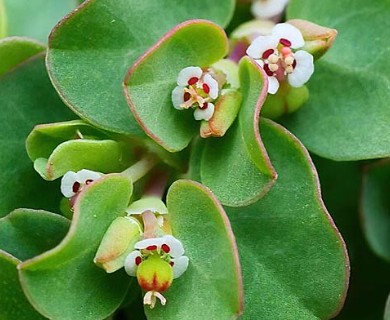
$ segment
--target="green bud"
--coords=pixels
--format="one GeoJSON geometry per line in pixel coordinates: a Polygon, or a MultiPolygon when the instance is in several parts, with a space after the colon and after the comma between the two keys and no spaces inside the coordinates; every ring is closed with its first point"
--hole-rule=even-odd
{"type": "Polygon", "coordinates": [[[242,24],[238,27],[232,32],[230,37],[233,43],[240,41],[243,41],[249,45],[254,39],[261,35],[271,35],[272,29],[275,25],[272,21],[266,20],[259,20],[255,19],[257,20],[252,20],[242,24]]]}
{"type": "Polygon", "coordinates": [[[94,262],[108,273],[114,272],[123,267],[126,256],[134,249],[134,244],[140,240],[142,233],[142,229],[140,224],[137,219],[130,217],[117,217],[111,224],[107,230],[101,242],[94,259],[94,262]]]}
{"type": "Polygon", "coordinates": [[[215,105],[215,109],[213,117],[208,121],[202,121],[200,129],[200,134],[202,138],[213,137],[222,137],[233,123],[237,115],[241,105],[242,97],[240,91],[232,89],[225,89],[221,97],[217,101],[215,105]]]}
{"type": "Polygon", "coordinates": [[[305,45],[301,49],[306,51],[313,55],[314,59],[317,60],[328,51],[333,44],[338,32],[334,29],[327,28],[305,20],[297,19],[292,20],[286,21],[300,30],[302,34],[305,41],[305,45]]]}
{"type": "Polygon", "coordinates": [[[306,86],[304,86],[297,88],[292,87],[286,82],[282,82],[284,83],[280,83],[280,87],[277,93],[273,95],[268,95],[266,100],[262,108],[261,116],[271,119],[277,119],[283,115],[291,113],[297,111],[308,100],[309,96],[309,92],[306,86]]]}
{"type": "Polygon", "coordinates": [[[218,73],[223,73],[223,77],[225,80],[225,84],[222,88],[222,89],[227,88],[233,88],[237,89],[240,88],[240,83],[239,79],[238,66],[234,61],[227,59],[222,59],[212,65],[211,64],[210,72],[213,76],[214,78],[218,78],[218,73]]]}

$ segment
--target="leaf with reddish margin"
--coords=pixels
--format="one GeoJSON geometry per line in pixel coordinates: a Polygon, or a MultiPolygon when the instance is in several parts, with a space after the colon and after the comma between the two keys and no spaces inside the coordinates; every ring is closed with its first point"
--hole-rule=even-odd
{"type": "Polygon", "coordinates": [[[387,160],[378,161],[366,167],[363,175],[362,196],[361,202],[362,228],[370,246],[377,255],[390,262],[390,204],[388,200],[389,198],[390,184],[390,160],[386,159],[387,160]]]}
{"type": "Polygon", "coordinates": [[[1,306],[0,311],[0,318],[3,320],[36,320],[34,319],[42,320],[46,319],[38,313],[31,305],[26,298],[20,286],[18,277],[17,266],[21,261],[4,251],[0,250],[0,283],[2,284],[0,287],[1,306]]]}
{"type": "Polygon", "coordinates": [[[244,206],[255,202],[267,193],[275,182],[277,175],[270,161],[260,136],[259,129],[259,114],[267,93],[268,84],[267,77],[264,72],[253,59],[246,57],[240,61],[239,72],[243,99],[241,108],[234,124],[222,138],[207,138],[204,148],[200,168],[201,182],[210,188],[217,196],[224,205],[233,206],[244,206]]]}
{"type": "Polygon", "coordinates": [[[185,273],[179,278],[174,280],[170,288],[164,295],[167,299],[167,306],[157,306],[151,311],[149,307],[145,308],[148,319],[167,319],[171,320],[194,319],[236,319],[242,312],[242,287],[241,270],[239,262],[237,248],[228,217],[217,199],[207,188],[196,182],[189,180],[178,180],[170,187],[167,197],[167,205],[169,213],[169,219],[173,234],[183,243],[185,250],[185,255],[189,257],[189,266],[185,273]]]}
{"type": "Polygon", "coordinates": [[[261,133],[263,140],[278,173],[278,180],[266,197],[248,207],[227,209],[237,241],[243,272],[245,299],[245,311],[242,319],[283,320],[287,318],[304,320],[313,319],[328,319],[337,314],[343,305],[347,290],[349,277],[349,261],[344,242],[325,207],[321,198],[317,174],[307,151],[299,141],[284,128],[269,120],[261,120],[261,133]]]}
{"type": "Polygon", "coordinates": [[[60,22],[54,29],[50,37],[47,61],[48,71],[54,85],[67,105],[82,118],[98,127],[120,133],[144,137],[143,131],[137,124],[126,103],[121,85],[124,76],[129,67],[151,46],[168,31],[180,23],[190,19],[209,19],[223,26],[227,25],[233,13],[235,1],[231,0],[166,0],[162,1],[150,0],[90,0],[85,2],[75,11],[60,22]]]}
{"type": "Polygon", "coordinates": [[[22,209],[17,209],[6,216],[0,219],[0,293],[0,318],[3,320],[10,320],[19,319],[21,320],[44,319],[31,305],[27,300],[23,292],[18,279],[17,265],[22,261],[33,257],[56,246],[66,234],[70,224],[70,221],[59,215],[53,213],[40,210],[22,209]]]}
{"type": "Polygon", "coordinates": [[[60,215],[42,210],[24,209],[23,208],[14,210],[6,216],[0,219],[0,249],[10,253],[18,259],[23,261],[31,258],[54,247],[61,241],[68,231],[70,223],[69,220],[60,215]]]}
{"type": "Polygon", "coordinates": [[[0,76],[8,72],[22,62],[35,55],[45,50],[45,46],[42,44],[34,40],[20,37],[9,37],[0,40],[0,76]]]}
{"type": "Polygon", "coordinates": [[[108,274],[94,264],[93,259],[103,236],[110,224],[116,217],[125,215],[132,191],[132,185],[127,177],[119,174],[110,174],[88,185],[79,195],[75,203],[73,218],[69,232],[58,246],[32,259],[25,261],[18,266],[20,279],[24,292],[34,307],[47,317],[52,319],[87,320],[104,319],[114,312],[120,305],[127,292],[130,280],[123,270],[114,274],[108,274]]]}
{"type": "Polygon", "coordinates": [[[171,98],[172,90],[177,86],[176,81],[179,72],[184,68],[190,66],[206,67],[223,58],[228,50],[228,40],[222,28],[211,22],[203,20],[191,20],[174,28],[161,39],[134,64],[127,74],[124,84],[125,95],[135,118],[149,136],[168,151],[175,152],[184,149],[199,130],[200,123],[193,119],[193,111],[178,111],[173,106],[171,98]]]}

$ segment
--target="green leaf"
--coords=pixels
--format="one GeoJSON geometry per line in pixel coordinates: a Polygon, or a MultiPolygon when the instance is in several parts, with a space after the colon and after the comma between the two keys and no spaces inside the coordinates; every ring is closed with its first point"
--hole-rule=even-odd
{"type": "Polygon", "coordinates": [[[222,28],[208,21],[194,20],[182,24],[174,28],[143,56],[134,65],[130,70],[125,80],[125,88],[127,100],[135,117],[147,134],[159,144],[169,151],[176,152],[184,149],[199,130],[200,123],[194,120],[192,112],[180,112],[173,107],[171,98],[172,90],[177,86],[176,81],[179,72],[184,68],[190,66],[207,67],[226,56],[228,48],[228,41],[222,28]]]}
{"type": "Polygon", "coordinates": [[[79,9],[61,22],[54,30],[50,37],[47,62],[49,73],[55,86],[68,105],[81,117],[99,127],[121,133],[143,136],[143,132],[136,122],[127,105],[123,93],[122,84],[125,73],[135,60],[169,30],[185,20],[197,18],[210,19],[223,26],[227,24],[232,14],[234,7],[234,0],[216,0],[211,2],[207,0],[183,0],[179,2],[175,0],[156,1],[152,0],[102,0],[93,0],[83,3],[79,9]]]}
{"type": "Polygon", "coordinates": [[[369,244],[376,254],[390,262],[390,203],[388,203],[389,195],[390,164],[390,160],[383,160],[375,163],[367,167],[364,173],[361,204],[362,222],[363,230],[369,244]]]}
{"type": "Polygon", "coordinates": [[[282,127],[268,120],[263,120],[261,124],[262,138],[279,175],[278,180],[267,196],[249,207],[228,210],[239,248],[243,272],[245,299],[245,310],[243,319],[262,319],[266,320],[289,319],[328,319],[337,314],[341,307],[345,298],[349,274],[349,263],[344,243],[325,207],[321,199],[317,174],[307,152],[297,139],[282,127]]]}
{"type": "MultiPolygon", "coordinates": [[[[0,123],[2,130],[0,141],[1,154],[0,159],[0,193],[4,195],[0,202],[0,216],[4,216],[17,207],[43,208],[52,211],[57,211],[60,196],[59,192],[54,193],[53,185],[49,186],[32,170],[32,165],[25,151],[24,140],[37,122],[38,123],[70,119],[74,117],[63,104],[52,87],[46,73],[43,54],[37,54],[0,77],[0,104],[1,108],[0,123]]],[[[1,53],[6,49],[0,44],[0,56],[5,56],[1,53]]]]}
{"type": "Polygon", "coordinates": [[[83,190],[76,201],[72,223],[69,232],[63,241],[55,248],[35,258],[25,261],[19,266],[21,283],[24,291],[31,303],[43,314],[49,318],[66,320],[89,319],[102,319],[109,316],[121,303],[126,293],[130,281],[123,271],[112,274],[107,274],[93,263],[93,259],[100,242],[105,232],[113,220],[119,216],[123,216],[132,192],[132,185],[126,177],[116,174],[112,174],[96,181],[83,190]]]}
{"type": "Polygon", "coordinates": [[[69,221],[61,216],[49,212],[27,209],[17,209],[5,217],[0,219],[0,282],[2,285],[0,287],[0,319],[9,320],[19,319],[23,320],[38,319],[43,319],[30,304],[27,300],[20,286],[18,277],[17,266],[21,261],[35,256],[54,247],[60,242],[67,231],[69,226],[69,221]]]}
{"type": "Polygon", "coordinates": [[[12,36],[27,36],[46,42],[49,32],[62,17],[69,13],[72,9],[76,7],[76,0],[63,0],[59,1],[45,0],[36,0],[32,1],[26,0],[1,0],[4,2],[5,10],[7,17],[7,35],[12,36]]]}
{"type": "Polygon", "coordinates": [[[387,299],[385,309],[384,320],[390,320],[390,294],[387,299]]]}
{"type": "Polygon", "coordinates": [[[46,319],[38,313],[27,300],[20,286],[18,277],[17,266],[20,261],[11,255],[1,250],[0,251],[0,284],[1,282],[0,291],[0,318],[3,320],[25,320],[46,319]]]}
{"type": "Polygon", "coordinates": [[[8,37],[0,40],[0,76],[4,74],[22,62],[33,56],[45,50],[45,46],[38,42],[26,38],[16,37],[8,37]]]}
{"type": "Polygon", "coordinates": [[[256,201],[267,193],[275,182],[277,175],[268,157],[259,133],[259,116],[266,94],[266,89],[264,85],[264,74],[255,62],[249,58],[243,58],[240,63],[240,78],[243,100],[238,119],[222,138],[207,138],[201,161],[201,182],[210,188],[224,205],[233,206],[244,206],[256,201]]]}
{"type": "Polygon", "coordinates": [[[0,0],[0,38],[5,37],[7,34],[7,16],[5,10],[4,1],[2,0],[0,0]]]}
{"type": "Polygon", "coordinates": [[[390,155],[390,146],[388,139],[390,128],[388,121],[390,114],[390,93],[388,89],[390,66],[387,62],[389,18],[390,8],[388,0],[380,0],[368,3],[366,0],[342,1],[333,0],[317,2],[309,0],[296,0],[291,2],[288,12],[288,18],[298,18],[310,20],[321,25],[337,29],[339,34],[332,48],[315,66],[315,72],[308,85],[310,96],[308,103],[299,111],[285,119],[284,124],[301,139],[307,148],[320,156],[336,160],[353,160],[383,157],[390,155]],[[366,21],[364,25],[355,22],[366,21]]]}
{"type": "Polygon", "coordinates": [[[235,319],[242,313],[242,287],[240,269],[236,245],[229,221],[222,207],[212,193],[202,185],[190,180],[178,180],[168,190],[167,200],[170,222],[174,236],[182,242],[190,262],[188,269],[181,277],[175,280],[170,288],[164,295],[167,299],[167,306],[157,306],[152,310],[145,308],[148,319],[235,319]]]}
{"type": "Polygon", "coordinates": [[[68,171],[78,171],[82,169],[89,169],[95,171],[104,173],[119,172],[127,168],[133,161],[131,152],[132,150],[128,144],[112,140],[108,136],[84,122],[78,120],[66,122],[49,124],[36,126],[26,140],[26,148],[30,158],[34,161],[34,167],[39,174],[46,180],[53,180],[59,178],[68,171]]]}
{"type": "Polygon", "coordinates": [[[0,249],[5,251],[22,261],[31,258],[48,250],[59,244],[66,234],[70,225],[69,220],[59,215],[53,213],[40,210],[24,209],[17,209],[6,216],[0,219],[0,249]]]}

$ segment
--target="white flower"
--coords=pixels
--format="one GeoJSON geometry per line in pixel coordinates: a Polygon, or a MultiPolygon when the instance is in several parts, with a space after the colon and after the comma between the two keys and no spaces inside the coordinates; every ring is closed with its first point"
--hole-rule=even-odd
{"type": "Polygon", "coordinates": [[[139,241],[135,245],[135,250],[130,253],[125,260],[124,266],[127,273],[131,276],[136,276],[139,284],[144,291],[146,291],[144,298],[144,304],[154,308],[157,299],[159,299],[162,305],[166,305],[166,299],[161,293],[169,288],[173,280],[179,277],[185,272],[188,267],[189,261],[188,257],[184,255],[184,248],[181,242],[171,235],[167,235],[157,238],[150,238],[139,241]]]}
{"type": "Polygon", "coordinates": [[[126,272],[131,276],[136,276],[137,267],[140,263],[147,259],[150,254],[158,254],[172,266],[173,270],[174,278],[180,277],[186,270],[190,261],[187,256],[184,256],[184,248],[181,242],[172,235],[166,235],[159,238],[151,238],[142,240],[136,243],[134,247],[136,250],[132,251],[127,257],[124,264],[126,272]]]}
{"type": "Polygon", "coordinates": [[[278,90],[279,86],[279,82],[287,80],[292,87],[302,87],[309,79],[314,71],[314,63],[313,56],[307,52],[302,50],[295,51],[297,49],[303,47],[305,43],[301,32],[295,27],[287,23],[276,24],[272,30],[272,34],[268,36],[259,36],[254,40],[247,50],[247,54],[256,60],[259,65],[263,68],[267,75],[269,82],[268,93],[275,94],[278,90]]]}
{"type": "Polygon", "coordinates": [[[252,3],[251,10],[252,14],[257,18],[264,19],[268,19],[276,16],[282,13],[287,4],[289,0],[257,0],[252,3]]]}
{"type": "Polygon", "coordinates": [[[77,172],[70,171],[66,172],[61,181],[61,191],[64,196],[68,198],[72,198],[75,195],[82,190],[83,187],[102,177],[102,174],[100,173],[85,169],[83,169],[77,172]]]}
{"type": "Polygon", "coordinates": [[[211,102],[217,99],[219,94],[218,82],[207,72],[205,72],[199,67],[190,66],[185,68],[180,71],[177,80],[177,85],[172,92],[171,97],[173,105],[176,109],[181,110],[192,108],[195,108],[194,117],[197,120],[204,120],[208,121],[213,116],[214,110],[214,104],[211,102]]]}

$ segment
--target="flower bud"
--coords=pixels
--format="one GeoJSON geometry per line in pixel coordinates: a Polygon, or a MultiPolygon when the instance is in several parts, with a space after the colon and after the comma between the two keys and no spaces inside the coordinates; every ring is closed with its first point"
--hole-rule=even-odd
{"type": "Polygon", "coordinates": [[[134,248],[135,243],[139,241],[142,234],[141,226],[137,219],[130,217],[117,217],[111,224],[107,230],[102,240],[95,257],[94,262],[108,273],[114,272],[123,267],[125,259],[134,248]]]}
{"type": "Polygon", "coordinates": [[[300,30],[302,34],[305,41],[305,44],[302,49],[312,54],[315,60],[319,59],[323,55],[329,50],[333,43],[337,35],[337,30],[324,27],[308,21],[299,19],[294,19],[287,22],[300,30]]]}
{"type": "Polygon", "coordinates": [[[309,96],[309,92],[306,86],[295,88],[291,86],[286,82],[285,82],[280,85],[278,92],[274,95],[268,95],[266,100],[262,108],[261,116],[271,119],[275,119],[287,114],[297,111],[308,100],[309,96]]]}
{"type": "Polygon", "coordinates": [[[208,122],[202,121],[200,130],[200,134],[202,138],[213,137],[222,137],[234,121],[240,108],[241,104],[242,96],[240,92],[236,90],[230,89],[226,89],[216,104],[214,114],[212,118],[208,122]]]}

